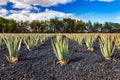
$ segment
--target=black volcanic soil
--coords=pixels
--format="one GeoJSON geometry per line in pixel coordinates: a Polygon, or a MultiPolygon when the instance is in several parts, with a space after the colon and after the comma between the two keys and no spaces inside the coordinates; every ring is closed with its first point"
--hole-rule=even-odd
{"type": "Polygon", "coordinates": [[[120,50],[115,49],[115,54],[117,54],[116,59],[117,60],[112,60],[110,61],[104,60],[103,56],[102,56],[99,48],[98,41],[96,41],[96,43],[94,45],[95,50],[92,52],[86,50],[86,47],[84,43],[82,46],[77,44],[76,42],[69,40],[69,53],[70,61],[68,65],[62,66],[58,64],[56,64],[57,60],[55,56],[54,52],[51,45],[51,41],[49,40],[42,45],[34,48],[32,51],[28,51],[25,46],[22,46],[19,58],[19,60],[17,63],[13,64],[8,63],[5,56],[8,52],[7,48],[5,46],[4,48],[1,52],[0,50],[0,80],[120,80],[120,60],[119,53],[120,55],[120,50]]]}

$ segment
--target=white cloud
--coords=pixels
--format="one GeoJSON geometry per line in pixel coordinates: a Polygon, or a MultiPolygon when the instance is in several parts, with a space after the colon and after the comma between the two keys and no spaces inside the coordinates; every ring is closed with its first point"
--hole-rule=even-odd
{"type": "Polygon", "coordinates": [[[98,0],[100,1],[107,2],[112,2],[116,0],[98,0]]]}
{"type": "Polygon", "coordinates": [[[16,8],[24,8],[29,9],[33,7],[29,4],[25,4],[24,1],[25,0],[10,0],[8,1],[13,3],[13,7],[16,8]]]}
{"type": "Polygon", "coordinates": [[[106,2],[112,2],[116,0],[85,0],[88,1],[95,1],[106,2]]]}
{"type": "Polygon", "coordinates": [[[23,14],[17,13],[15,13],[8,16],[5,16],[5,18],[9,19],[13,19],[19,21],[20,20],[25,21],[30,19],[27,18],[29,17],[23,14]]]}
{"type": "Polygon", "coordinates": [[[36,8],[35,5],[39,5],[44,7],[55,6],[59,4],[64,4],[75,1],[76,0],[2,0],[0,4],[1,5],[5,5],[8,1],[13,3],[13,6],[11,7],[21,9],[22,7],[22,10],[17,10],[19,11],[15,10],[8,10],[1,8],[0,9],[0,16],[4,17],[5,18],[12,19],[20,21],[21,20],[26,21],[26,20],[30,21],[35,20],[48,20],[52,18],[58,17],[59,19],[66,18],[80,19],[75,16],[75,15],[67,13],[56,11],[46,9],[44,12],[40,12],[40,10],[37,6],[36,8]],[[31,12],[31,10],[34,10],[36,12],[38,13],[31,12]],[[9,14],[9,15],[6,14],[10,13],[9,14]]]}
{"type": "Polygon", "coordinates": [[[119,16],[115,19],[119,19],[120,21],[120,16],[119,16]]]}
{"type": "Polygon", "coordinates": [[[39,12],[40,12],[40,8],[36,7],[32,7],[31,11],[32,10],[39,12]]]}
{"type": "Polygon", "coordinates": [[[8,11],[5,9],[0,8],[0,16],[3,17],[7,15],[8,11]]]}
{"type": "Polygon", "coordinates": [[[8,1],[9,0],[0,0],[0,5],[6,5],[8,1]]]}
{"type": "Polygon", "coordinates": [[[33,7],[30,5],[39,5],[45,7],[55,6],[59,4],[64,4],[75,1],[76,0],[0,0],[0,5],[6,5],[8,1],[9,2],[12,2],[13,3],[13,7],[16,8],[25,8],[29,9],[33,7]]]}
{"type": "Polygon", "coordinates": [[[29,8],[30,10],[31,6],[32,5],[39,5],[44,7],[55,6],[59,4],[64,4],[75,1],[76,0],[10,0],[8,1],[14,3],[14,6],[12,7],[17,8],[29,8]]]}
{"type": "Polygon", "coordinates": [[[96,1],[94,0],[84,0],[87,1],[96,1]]]}
{"type": "Polygon", "coordinates": [[[13,11],[13,10],[9,12],[13,12],[11,15],[7,16],[5,16],[5,18],[12,19],[19,21],[23,20],[24,21],[29,20],[27,21],[37,20],[41,20],[39,21],[44,20],[49,20],[49,19],[58,17],[59,19],[66,18],[78,19],[80,19],[75,16],[75,15],[67,13],[60,12],[46,9],[44,12],[34,13],[30,13],[30,11],[23,10],[21,11],[13,11]]]}

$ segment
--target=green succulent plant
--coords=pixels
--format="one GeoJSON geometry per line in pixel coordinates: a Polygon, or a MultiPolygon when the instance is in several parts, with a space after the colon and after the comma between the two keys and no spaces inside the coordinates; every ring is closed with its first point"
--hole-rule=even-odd
{"type": "Polygon", "coordinates": [[[8,61],[11,63],[13,63],[17,61],[18,59],[18,55],[20,51],[22,40],[22,38],[20,37],[14,36],[16,37],[11,36],[7,37],[9,36],[5,37],[7,36],[3,37],[3,39],[7,47],[9,52],[9,56],[6,56],[8,61]]]}
{"type": "Polygon", "coordinates": [[[120,36],[116,35],[115,37],[116,41],[116,46],[119,50],[120,48],[120,36]]]}
{"type": "Polygon", "coordinates": [[[87,48],[87,50],[92,51],[94,50],[93,45],[98,35],[94,35],[89,34],[85,35],[85,41],[87,48]]]}
{"type": "Polygon", "coordinates": [[[111,38],[111,36],[101,36],[100,40],[99,38],[99,43],[101,52],[105,58],[105,59],[110,60],[113,58],[115,48],[116,44],[114,39],[111,38]]]}
{"type": "Polygon", "coordinates": [[[67,64],[69,60],[68,59],[68,41],[65,37],[63,40],[61,35],[56,35],[56,40],[52,40],[51,42],[52,42],[53,49],[58,60],[59,60],[58,63],[61,63],[59,64],[63,65],[67,64]]]}
{"type": "Polygon", "coordinates": [[[28,50],[31,51],[34,47],[36,45],[35,42],[34,37],[32,36],[26,35],[28,36],[24,36],[23,40],[28,50]]]}

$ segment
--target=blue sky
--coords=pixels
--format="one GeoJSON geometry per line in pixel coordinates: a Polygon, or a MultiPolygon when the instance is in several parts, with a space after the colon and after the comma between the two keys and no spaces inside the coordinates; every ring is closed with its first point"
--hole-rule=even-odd
{"type": "Polygon", "coordinates": [[[67,18],[69,17],[75,19],[81,19],[86,21],[99,22],[103,23],[107,21],[108,22],[116,22],[120,23],[120,0],[5,0],[0,3],[0,16],[10,19],[11,18],[17,20],[25,20],[23,21],[30,20],[49,20],[51,18],[56,18],[54,17],[63,18],[67,18]]]}

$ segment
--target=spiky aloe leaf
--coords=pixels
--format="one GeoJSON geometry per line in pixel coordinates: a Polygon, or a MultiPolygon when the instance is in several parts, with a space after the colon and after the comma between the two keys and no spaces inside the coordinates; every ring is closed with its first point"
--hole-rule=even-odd
{"type": "Polygon", "coordinates": [[[81,46],[84,38],[84,35],[74,35],[73,40],[77,42],[78,42],[81,46]]]}
{"type": "Polygon", "coordinates": [[[25,36],[23,39],[24,42],[28,50],[30,51],[34,48],[35,44],[35,40],[34,40],[33,36],[25,36]]]}
{"type": "Polygon", "coordinates": [[[3,37],[3,39],[7,47],[9,52],[9,56],[7,56],[8,61],[11,63],[12,63],[17,60],[18,54],[19,54],[22,41],[22,38],[16,37],[11,37],[13,36],[9,37],[5,37],[7,36],[3,37]]]}
{"type": "Polygon", "coordinates": [[[0,50],[1,50],[4,43],[3,40],[2,36],[0,36],[0,50]]]}
{"type": "Polygon", "coordinates": [[[91,49],[89,48],[93,49],[93,45],[97,37],[97,35],[85,35],[85,42],[88,49],[91,49]]]}
{"type": "Polygon", "coordinates": [[[114,53],[115,47],[116,44],[114,40],[111,39],[111,36],[101,36],[100,40],[99,38],[99,43],[101,52],[106,59],[111,59],[114,53]]]}
{"type": "Polygon", "coordinates": [[[56,56],[60,63],[62,63],[66,64],[67,63],[68,55],[68,41],[66,39],[62,40],[62,36],[61,35],[57,35],[56,38],[56,40],[51,40],[53,48],[54,51],[56,56]]]}
{"type": "Polygon", "coordinates": [[[34,37],[35,43],[36,46],[40,44],[40,36],[39,35],[35,35],[34,37]]]}
{"type": "Polygon", "coordinates": [[[120,36],[118,35],[115,36],[116,42],[116,46],[119,50],[120,48],[120,36]]]}

